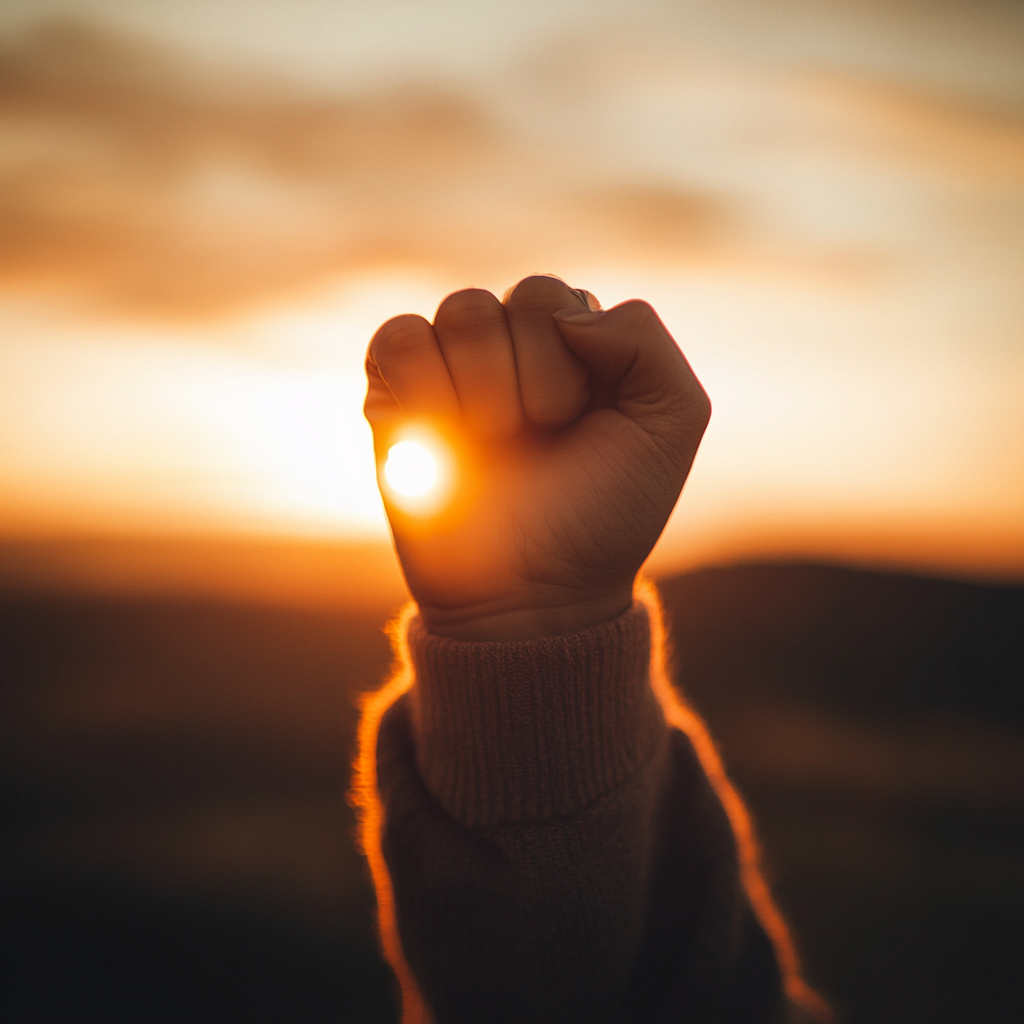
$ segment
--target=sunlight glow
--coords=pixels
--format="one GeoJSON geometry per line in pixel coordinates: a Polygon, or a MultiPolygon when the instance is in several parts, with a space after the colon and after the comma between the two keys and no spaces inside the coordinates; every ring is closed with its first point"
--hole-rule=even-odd
{"type": "Polygon", "coordinates": [[[447,496],[451,475],[449,461],[442,446],[435,438],[408,437],[391,446],[382,473],[390,499],[405,512],[419,514],[428,514],[438,509],[447,496]]]}
{"type": "Polygon", "coordinates": [[[470,283],[500,294],[523,274],[547,268],[593,291],[606,307],[642,295],[678,339],[716,407],[681,504],[658,547],[665,571],[716,561],[773,557],[837,558],[1022,579],[1024,565],[1024,429],[1020,217],[1024,204],[1024,127],[1006,112],[1020,104],[1021,33],[957,3],[936,24],[877,5],[738,2],[777,27],[752,33],[735,14],[709,15],[700,4],[612,3],[579,25],[580,0],[528,0],[513,36],[492,30],[495,5],[446,0],[460,25],[421,11],[394,36],[394,0],[375,5],[324,4],[321,0],[137,4],[121,0],[8,0],[0,5],[0,56],[16,62],[26,93],[0,120],[0,161],[17,222],[6,234],[0,300],[0,537],[248,535],[386,543],[388,508],[422,518],[461,506],[477,483],[471,449],[405,422],[388,444],[415,440],[435,456],[437,473],[385,464],[363,416],[365,348],[380,324],[399,313],[432,318],[441,297],[470,283]],[[260,51],[257,35],[280,56],[282,77],[234,66],[228,56],[260,51]],[[111,14],[56,33],[43,24],[52,14],[86,7],[111,14]],[[136,34],[146,25],[171,48],[159,59],[136,34]],[[242,35],[236,11],[259,7],[242,35]],[[550,26],[565,19],[569,51],[550,26]]]}
{"type": "Polygon", "coordinates": [[[389,485],[396,493],[405,497],[424,497],[436,487],[439,477],[439,466],[434,454],[418,441],[405,440],[391,447],[384,470],[385,476],[389,485]]]}

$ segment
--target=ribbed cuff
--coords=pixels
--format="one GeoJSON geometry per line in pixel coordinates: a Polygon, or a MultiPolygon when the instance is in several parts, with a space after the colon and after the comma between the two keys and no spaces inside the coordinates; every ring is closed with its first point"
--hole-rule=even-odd
{"type": "Polygon", "coordinates": [[[573,814],[625,780],[653,755],[667,728],[649,681],[650,633],[646,609],[637,606],[616,619],[572,634],[529,641],[473,643],[437,637],[426,632],[417,617],[410,622],[408,639],[417,679],[411,695],[418,764],[423,780],[448,813],[471,828],[515,822],[535,822],[573,814]]]}

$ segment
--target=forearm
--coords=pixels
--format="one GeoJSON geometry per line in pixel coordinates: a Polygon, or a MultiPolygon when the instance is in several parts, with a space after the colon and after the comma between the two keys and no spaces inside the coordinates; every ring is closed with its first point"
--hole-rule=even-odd
{"type": "Polygon", "coordinates": [[[418,683],[387,712],[377,738],[378,778],[387,820],[382,837],[405,955],[437,1020],[711,1020],[726,1006],[739,973],[759,1010],[749,1021],[774,1021],[781,993],[773,951],[750,913],[740,880],[731,825],[686,736],[668,728],[648,681],[649,636],[646,612],[639,608],[595,630],[532,644],[466,644],[430,637],[414,624],[409,641],[418,683]]]}
{"type": "Polygon", "coordinates": [[[470,644],[430,637],[414,624],[409,641],[417,673],[417,686],[387,713],[378,744],[378,776],[387,817],[382,847],[390,870],[404,952],[439,1021],[600,1019],[601,1010],[623,989],[642,934],[653,819],[667,731],[661,711],[646,682],[647,620],[639,609],[605,625],[566,637],[530,643],[470,644]]]}
{"type": "Polygon", "coordinates": [[[708,398],[668,330],[648,304],[633,299],[606,311],[559,280],[541,276],[524,279],[501,300],[472,288],[447,296],[434,317],[395,316],[377,331],[367,353],[367,417],[372,425],[382,493],[405,578],[426,624],[398,637],[399,673],[367,707],[361,732],[360,778],[364,841],[377,886],[385,951],[399,973],[409,1009],[425,994],[439,1021],[641,1020],[775,1022],[783,985],[791,996],[803,991],[791,945],[758,871],[749,821],[700,720],[679,702],[665,674],[656,598],[642,587],[630,611],[635,579],[675,506],[711,412],[708,398]],[[429,463],[448,467],[425,505],[389,476],[391,460],[409,439],[429,463]],[[648,623],[656,625],[652,655],[648,623]]]}
{"type": "Polygon", "coordinates": [[[386,718],[381,734],[379,767],[386,820],[382,844],[393,888],[399,933],[405,957],[438,1024],[459,1021],[597,1021],[606,1019],[605,1011],[624,991],[642,939],[647,893],[652,779],[662,765],[654,761],[614,794],[569,819],[470,830],[444,813],[416,773],[406,704],[398,703],[386,718]]]}

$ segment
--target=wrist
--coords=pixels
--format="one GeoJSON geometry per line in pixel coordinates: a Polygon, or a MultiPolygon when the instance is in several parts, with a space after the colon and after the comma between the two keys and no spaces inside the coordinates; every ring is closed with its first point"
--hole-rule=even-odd
{"type": "Polygon", "coordinates": [[[632,584],[599,593],[572,598],[505,605],[498,603],[468,607],[446,608],[419,604],[420,617],[426,630],[437,636],[473,642],[503,642],[528,640],[571,633],[617,618],[632,606],[632,584]]]}

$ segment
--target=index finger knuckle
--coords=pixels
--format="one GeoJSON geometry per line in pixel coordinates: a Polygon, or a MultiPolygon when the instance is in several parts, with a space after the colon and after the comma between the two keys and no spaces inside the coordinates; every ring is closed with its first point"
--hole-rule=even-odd
{"type": "Polygon", "coordinates": [[[387,367],[425,350],[433,343],[433,336],[429,325],[425,319],[419,316],[408,314],[395,317],[387,321],[378,329],[370,343],[367,356],[367,365],[376,367],[385,373],[387,367]]]}

